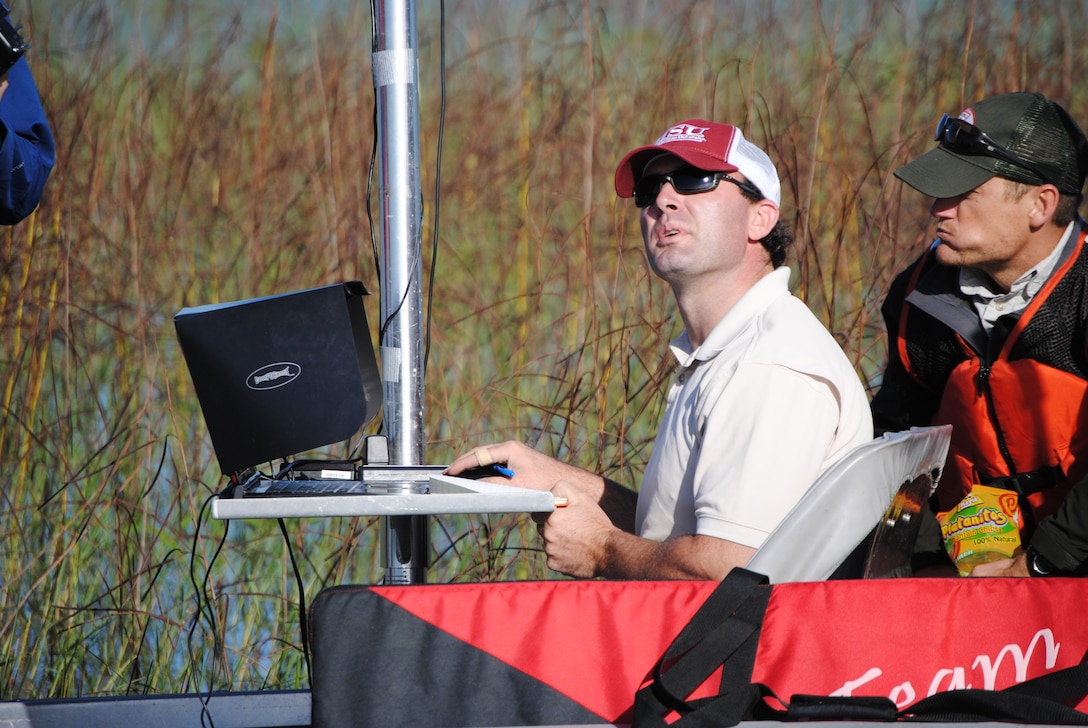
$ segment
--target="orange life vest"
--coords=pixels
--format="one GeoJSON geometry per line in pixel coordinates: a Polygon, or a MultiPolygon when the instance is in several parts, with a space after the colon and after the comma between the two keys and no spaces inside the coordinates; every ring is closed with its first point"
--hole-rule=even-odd
{"type": "MultiPolygon", "coordinates": [[[[968,338],[950,329],[930,307],[926,316],[913,311],[909,296],[904,304],[898,340],[899,355],[910,375],[928,387],[944,378],[944,385],[933,423],[954,425],[948,458],[937,492],[937,507],[943,511],[955,506],[976,482],[990,484],[1020,492],[1029,525],[1056,511],[1071,486],[1088,473],[1088,383],[1085,373],[1087,319],[1080,314],[1088,297],[1088,252],[1083,231],[1078,231],[1072,249],[1002,339],[991,340],[991,347],[1001,346],[997,351],[982,352],[968,343],[968,338]],[[911,344],[935,345],[941,337],[947,346],[953,336],[964,356],[945,370],[911,354],[911,344]]],[[[926,267],[922,261],[918,268],[919,273],[926,267]]]]}

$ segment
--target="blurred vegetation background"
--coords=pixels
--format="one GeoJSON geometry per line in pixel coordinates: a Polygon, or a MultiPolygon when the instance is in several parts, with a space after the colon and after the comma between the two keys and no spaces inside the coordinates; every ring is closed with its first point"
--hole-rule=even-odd
{"type": "MultiPolygon", "coordinates": [[[[370,5],[348,0],[14,0],[12,13],[33,45],[29,57],[57,139],[58,162],[38,213],[0,236],[0,699],[306,686],[296,587],[283,537],[275,523],[210,521],[203,505],[223,484],[173,332],[172,315],[185,306],[274,294],[352,279],[379,287],[367,206],[374,143],[370,5]]],[[[930,146],[936,119],[988,94],[1040,90],[1088,121],[1088,97],[1076,92],[1088,72],[1088,6],[1063,0],[947,1],[448,0],[418,3],[423,182],[427,237],[437,224],[437,252],[425,241],[425,272],[435,271],[426,398],[427,462],[442,463],[473,444],[512,437],[635,486],[647,460],[671,367],[666,344],[680,329],[669,292],[645,267],[633,203],[616,199],[611,181],[617,159],[683,118],[703,117],[737,124],[777,162],[784,187],[783,214],[796,230],[793,287],[836,335],[868,387],[877,387],[884,356],[879,303],[891,277],[927,243],[927,202],[894,180],[892,170],[930,146]],[[448,91],[442,157],[437,156],[442,81],[448,91]],[[439,168],[441,215],[433,194],[439,168]]],[[[431,581],[549,578],[527,517],[433,518],[431,581]]],[[[286,524],[309,600],[324,586],[381,580],[376,522],[366,519],[308,519],[286,524]]],[[[372,329],[379,315],[375,296],[367,301],[372,329]]]]}

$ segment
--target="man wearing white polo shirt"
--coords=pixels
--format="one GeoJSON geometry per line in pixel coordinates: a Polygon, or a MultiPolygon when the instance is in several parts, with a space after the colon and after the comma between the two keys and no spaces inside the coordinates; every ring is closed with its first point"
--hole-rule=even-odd
{"type": "Polygon", "coordinates": [[[675,124],[653,144],[632,150],[620,163],[615,176],[616,192],[623,198],[635,197],[649,265],[673,289],[685,330],[670,346],[679,363],[651,457],[638,493],[594,473],[559,462],[515,441],[473,449],[450,464],[451,475],[477,465],[503,462],[516,473],[510,484],[550,490],[568,504],[549,515],[542,529],[549,568],[579,577],[721,579],[735,566],[743,566],[821,472],[850,449],[872,438],[871,414],[858,376],[832,336],[788,287],[789,270],[784,264],[793,237],[779,220],[780,184],[773,162],[734,126],[695,119],[675,124]]]}

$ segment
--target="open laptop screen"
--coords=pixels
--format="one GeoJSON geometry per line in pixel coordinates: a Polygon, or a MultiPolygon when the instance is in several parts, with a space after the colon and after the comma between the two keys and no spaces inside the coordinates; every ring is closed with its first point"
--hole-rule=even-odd
{"type": "Polygon", "coordinates": [[[362,283],[356,281],[261,298],[181,309],[174,317],[176,331],[222,472],[228,476],[261,464],[348,439],[377,414],[382,404],[382,388],[362,301],[367,292],[362,283]]]}

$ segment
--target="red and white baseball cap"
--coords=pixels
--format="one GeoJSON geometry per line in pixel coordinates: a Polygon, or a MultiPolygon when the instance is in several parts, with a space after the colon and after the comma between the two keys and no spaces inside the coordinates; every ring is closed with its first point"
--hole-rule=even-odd
{"type": "Polygon", "coordinates": [[[745,139],[741,131],[735,126],[697,119],[680,122],[668,129],[654,144],[637,148],[626,155],[620,163],[615,174],[615,190],[621,198],[631,198],[634,194],[634,188],[647,164],[662,153],[671,154],[700,169],[708,171],[739,172],[768,199],[780,207],[781,187],[775,166],[764,151],[745,139]]]}

